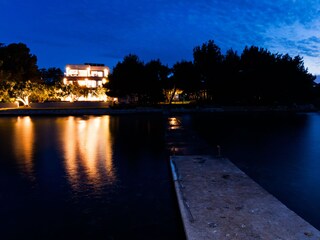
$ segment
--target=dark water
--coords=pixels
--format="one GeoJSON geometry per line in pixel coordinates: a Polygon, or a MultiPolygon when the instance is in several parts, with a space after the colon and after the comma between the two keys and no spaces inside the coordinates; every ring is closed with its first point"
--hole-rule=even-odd
{"type": "Polygon", "coordinates": [[[171,179],[168,162],[168,154],[165,150],[165,119],[160,115],[128,115],[126,116],[46,117],[10,117],[0,118],[0,146],[1,150],[0,161],[0,240],[10,239],[185,239],[171,179]]]}
{"type": "Polygon", "coordinates": [[[221,154],[229,158],[250,176],[289,207],[320,230],[320,114],[200,114],[172,116],[183,125],[176,136],[170,135],[166,129],[168,116],[157,115],[143,115],[64,117],[5,117],[0,119],[0,239],[167,239],[184,239],[183,230],[171,178],[165,141],[173,141],[173,147],[184,148],[184,153],[189,154],[203,153],[217,155],[217,145],[221,146],[221,154]]]}
{"type": "Polygon", "coordinates": [[[227,157],[256,181],[285,204],[317,228],[320,229],[320,114],[316,113],[308,114],[251,114],[199,114],[195,115],[190,119],[189,117],[185,119],[191,128],[195,129],[200,136],[207,141],[208,152],[212,154],[217,154],[217,145],[221,146],[221,154],[227,157]]]}

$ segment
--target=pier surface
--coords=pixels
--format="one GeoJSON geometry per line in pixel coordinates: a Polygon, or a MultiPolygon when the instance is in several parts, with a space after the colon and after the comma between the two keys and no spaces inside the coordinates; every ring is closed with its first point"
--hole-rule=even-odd
{"type": "Polygon", "coordinates": [[[171,162],[172,170],[178,201],[186,235],[188,240],[222,239],[252,240],[250,239],[282,240],[286,239],[295,240],[311,239],[320,240],[320,232],[296,214],[252,180],[226,158],[215,158],[208,156],[196,155],[186,156],[171,156],[171,162]]]}

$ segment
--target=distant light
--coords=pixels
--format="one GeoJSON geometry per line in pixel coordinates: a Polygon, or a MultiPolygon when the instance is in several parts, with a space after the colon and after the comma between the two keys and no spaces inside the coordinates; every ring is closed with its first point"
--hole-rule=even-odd
{"type": "Polygon", "coordinates": [[[66,68],[66,76],[69,76],[70,67],[68,65],[66,68]]]}
{"type": "Polygon", "coordinates": [[[107,77],[109,72],[107,68],[105,68],[104,71],[104,76],[107,77]]]}
{"type": "Polygon", "coordinates": [[[181,125],[180,127],[180,123],[178,119],[174,117],[170,117],[172,118],[168,118],[169,122],[169,128],[173,130],[178,129],[180,129],[181,125]]]}
{"type": "Polygon", "coordinates": [[[87,79],[83,80],[78,80],[79,87],[80,86],[86,86],[86,83],[87,79]]]}

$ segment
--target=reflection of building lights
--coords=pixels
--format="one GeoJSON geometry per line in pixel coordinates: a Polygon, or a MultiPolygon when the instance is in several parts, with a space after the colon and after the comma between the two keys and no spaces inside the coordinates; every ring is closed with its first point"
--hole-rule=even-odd
{"type": "Polygon", "coordinates": [[[65,161],[66,167],[66,168],[70,182],[72,183],[73,187],[77,187],[75,186],[78,182],[79,174],[78,172],[77,155],[75,150],[77,146],[77,139],[73,137],[72,137],[76,131],[74,121],[75,121],[74,117],[69,117],[66,123],[65,129],[63,138],[67,139],[67,140],[63,142],[65,159],[67,159],[67,161],[65,161]]]}
{"type": "Polygon", "coordinates": [[[32,176],[33,162],[32,163],[33,153],[34,136],[33,129],[33,124],[31,118],[28,116],[24,117],[18,117],[17,120],[15,127],[15,132],[13,140],[13,145],[15,149],[15,154],[17,155],[17,159],[20,159],[22,164],[23,168],[29,176],[32,176]]]}
{"type": "Polygon", "coordinates": [[[63,81],[63,82],[66,86],[67,82],[67,78],[64,78],[63,81]]]}
{"type": "Polygon", "coordinates": [[[81,120],[79,121],[78,122],[78,128],[80,132],[84,130],[86,128],[86,124],[87,124],[86,120],[81,120]]]}
{"type": "Polygon", "coordinates": [[[112,145],[109,126],[109,116],[105,116],[101,117],[90,117],[87,119],[82,119],[71,117],[69,118],[63,134],[61,140],[64,147],[65,154],[66,172],[67,170],[69,180],[72,186],[76,188],[81,184],[80,169],[84,170],[89,182],[96,188],[98,188],[106,182],[112,183],[115,179],[112,157],[112,145]]]}
{"type": "Polygon", "coordinates": [[[169,122],[169,128],[172,129],[179,129],[180,127],[180,121],[175,117],[170,117],[172,118],[168,118],[169,122]]]}
{"type": "Polygon", "coordinates": [[[177,118],[173,117],[171,118],[169,118],[169,124],[172,125],[177,125],[177,118]]]}

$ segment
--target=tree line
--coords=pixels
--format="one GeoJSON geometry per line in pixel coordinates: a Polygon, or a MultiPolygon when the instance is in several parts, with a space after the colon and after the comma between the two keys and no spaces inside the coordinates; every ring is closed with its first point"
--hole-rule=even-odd
{"type": "Polygon", "coordinates": [[[253,46],[244,48],[240,55],[235,51],[231,49],[224,54],[221,53],[221,49],[211,40],[193,49],[193,61],[181,61],[174,64],[172,68],[161,64],[160,60],[153,60],[145,64],[135,55],[130,54],[115,66],[109,80],[108,88],[110,95],[135,98],[139,103],[152,103],[163,101],[170,103],[178,91],[180,100],[187,100],[193,102],[226,105],[279,105],[312,103],[317,95],[319,87],[315,82],[316,77],[309,73],[305,67],[302,57],[298,56],[292,57],[287,54],[272,53],[266,49],[253,46]]]}
{"type": "MultiPolygon", "coordinates": [[[[130,54],[124,57],[122,61],[118,62],[109,76],[109,80],[105,86],[104,91],[110,96],[116,97],[141,104],[156,104],[160,102],[171,103],[175,100],[202,103],[225,105],[279,105],[312,103],[320,94],[320,87],[315,82],[315,77],[305,68],[302,57],[298,56],[292,57],[287,54],[272,53],[266,49],[253,46],[244,48],[241,54],[231,49],[222,54],[221,50],[212,40],[193,48],[193,61],[183,60],[174,64],[171,68],[166,65],[162,64],[160,60],[152,60],[146,63],[142,62],[136,54],[130,54]]],[[[39,69],[37,65],[37,57],[30,53],[30,49],[24,43],[14,43],[8,45],[0,44],[0,102],[27,101],[41,102],[46,101],[57,101],[63,96],[73,95],[75,98],[82,94],[86,94],[86,90],[76,85],[63,85],[63,72],[58,68],[39,69]]]]}

